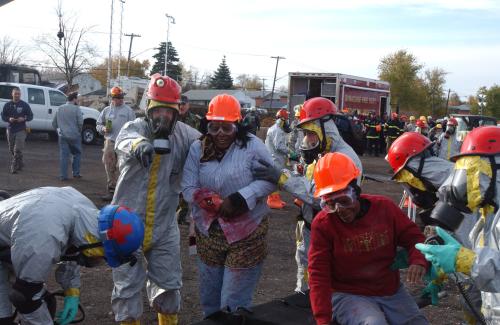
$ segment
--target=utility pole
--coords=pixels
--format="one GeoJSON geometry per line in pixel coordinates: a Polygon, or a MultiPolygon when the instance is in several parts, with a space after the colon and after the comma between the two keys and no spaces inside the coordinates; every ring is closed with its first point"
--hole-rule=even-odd
{"type": "Polygon", "coordinates": [[[119,0],[121,3],[120,23],[120,27],[119,46],[118,65],[117,72],[117,77],[118,85],[121,86],[120,78],[121,74],[121,64],[122,44],[122,35],[123,35],[122,31],[123,13],[125,0],[119,0]]]}
{"type": "Polygon", "coordinates": [[[111,0],[111,14],[110,23],[109,44],[109,51],[108,60],[107,79],[106,92],[107,96],[109,95],[111,78],[112,60],[112,40],[113,20],[114,4],[114,0],[111,0]]]}
{"type": "Polygon", "coordinates": [[[167,76],[168,69],[167,67],[168,57],[168,53],[169,35],[169,30],[170,22],[172,22],[172,24],[175,24],[175,20],[174,17],[167,14],[165,14],[165,15],[167,19],[167,39],[165,48],[164,69],[164,76],[167,76]]]}
{"type": "Polygon", "coordinates": [[[276,64],[274,76],[273,80],[273,84],[272,88],[271,97],[270,105],[269,109],[271,110],[272,108],[273,98],[274,94],[275,84],[277,72],[279,61],[281,59],[285,59],[285,57],[277,56],[273,56],[270,58],[275,58],[276,60],[276,64]]]}
{"type": "Polygon", "coordinates": [[[268,80],[265,78],[261,78],[262,82],[262,98],[264,101],[265,91],[265,80],[268,80]]]}
{"type": "Polygon", "coordinates": [[[446,116],[448,116],[448,108],[450,95],[451,89],[448,89],[448,91],[446,103],[446,116]]]}
{"type": "Polygon", "coordinates": [[[134,36],[135,37],[141,37],[141,35],[136,34],[132,33],[130,34],[125,34],[124,36],[130,37],[130,41],[128,54],[127,65],[127,77],[129,77],[130,66],[131,52],[132,44],[134,36]]]}

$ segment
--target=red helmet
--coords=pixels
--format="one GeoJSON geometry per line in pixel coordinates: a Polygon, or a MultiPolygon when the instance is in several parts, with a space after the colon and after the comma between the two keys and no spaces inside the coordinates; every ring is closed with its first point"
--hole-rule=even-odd
{"type": "Polygon", "coordinates": [[[276,114],[276,119],[282,118],[287,120],[289,117],[289,113],[288,111],[284,109],[280,109],[276,114]]]}
{"type": "Polygon", "coordinates": [[[181,99],[181,88],[178,83],[174,80],[167,76],[163,76],[158,73],[153,75],[152,74],[147,92],[147,99],[164,103],[175,104],[179,104],[181,99]]]}
{"type": "Polygon", "coordinates": [[[332,115],[337,113],[337,108],[333,102],[325,98],[321,97],[316,97],[308,100],[304,103],[302,108],[300,111],[300,122],[298,126],[310,121],[318,119],[328,115],[332,115]]]}
{"type": "Polygon", "coordinates": [[[398,173],[407,163],[409,159],[421,153],[433,144],[428,138],[423,135],[419,133],[413,132],[406,132],[395,140],[390,147],[387,155],[386,159],[390,165],[394,172],[394,175],[398,173]]]}
{"type": "Polygon", "coordinates": [[[422,128],[426,128],[427,126],[425,122],[419,119],[418,121],[417,119],[416,125],[417,127],[422,128]]]}
{"type": "Polygon", "coordinates": [[[451,157],[451,161],[455,161],[462,156],[471,155],[491,156],[500,154],[500,127],[494,126],[486,126],[482,127],[474,128],[465,138],[461,148],[460,154],[451,157]]]}
{"type": "Polygon", "coordinates": [[[458,126],[458,122],[455,118],[451,118],[447,121],[447,125],[458,126]]]}
{"type": "Polygon", "coordinates": [[[392,118],[394,119],[398,118],[398,114],[395,112],[394,111],[391,115],[392,118]]]}

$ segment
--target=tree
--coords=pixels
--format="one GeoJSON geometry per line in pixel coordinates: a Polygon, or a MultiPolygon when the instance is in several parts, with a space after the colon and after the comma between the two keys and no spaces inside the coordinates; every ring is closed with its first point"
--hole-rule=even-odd
{"type": "Polygon", "coordinates": [[[217,70],[211,78],[210,80],[209,87],[215,89],[229,89],[233,88],[233,80],[230,73],[230,70],[226,63],[226,57],[224,56],[217,70]]]}
{"type": "MultiPolygon", "coordinates": [[[[167,75],[172,78],[180,82],[182,81],[182,66],[179,59],[178,54],[176,50],[173,46],[169,40],[168,45],[167,70],[167,75]]],[[[165,66],[165,46],[166,42],[161,42],[159,47],[155,48],[159,51],[152,57],[156,60],[151,70],[151,74],[159,73],[163,75],[165,66]]]]}
{"type": "Polygon", "coordinates": [[[24,48],[18,44],[19,43],[8,36],[4,36],[0,41],[0,64],[12,64],[16,65],[22,63],[25,52],[24,48]]]}
{"type": "Polygon", "coordinates": [[[486,91],[485,105],[485,109],[483,110],[483,114],[486,115],[492,116],[498,118],[500,118],[500,86],[499,86],[495,84],[486,91]]]}
{"type": "MultiPolygon", "coordinates": [[[[132,59],[130,61],[130,72],[129,76],[143,78],[147,78],[147,74],[146,72],[150,65],[150,61],[146,60],[141,61],[132,59]]],[[[103,62],[90,68],[89,73],[95,78],[100,81],[102,85],[106,85],[107,76],[108,58],[106,58],[103,62]]],[[[118,63],[118,56],[113,57],[111,62],[113,66],[117,67],[118,63]]],[[[111,78],[116,78],[118,73],[117,69],[112,69],[112,74],[111,78]]],[[[122,63],[127,61],[127,58],[121,57],[121,61],[122,63]]],[[[120,71],[122,76],[125,74],[124,71],[120,71]]],[[[123,69],[123,63],[122,66],[123,69]]]]}
{"type": "Polygon", "coordinates": [[[424,82],[417,76],[424,65],[418,63],[416,57],[404,50],[400,50],[382,58],[378,66],[379,74],[379,78],[389,82],[391,86],[391,95],[393,102],[397,103],[402,110],[409,111],[422,111],[425,106],[426,99],[424,82]]]}
{"type": "Polygon", "coordinates": [[[73,18],[69,18],[65,19],[61,6],[56,9],[59,20],[61,37],[59,41],[55,35],[49,35],[47,34],[36,37],[35,41],[39,48],[48,58],[50,62],[54,65],[56,69],[63,73],[65,79],[68,86],[68,91],[72,91],[73,79],[91,66],[91,63],[96,54],[95,48],[86,41],[87,34],[91,31],[92,27],[81,28],[77,27],[77,21],[73,18]]]}
{"type": "Polygon", "coordinates": [[[450,95],[448,103],[448,106],[458,106],[464,103],[460,100],[460,96],[455,92],[452,92],[450,95]]]}
{"type": "Polygon", "coordinates": [[[470,95],[468,98],[467,103],[470,105],[471,109],[471,114],[479,114],[480,108],[479,103],[477,97],[470,95]]]}
{"type": "Polygon", "coordinates": [[[431,70],[426,70],[424,80],[426,90],[431,109],[431,116],[436,114],[441,115],[444,113],[444,105],[445,99],[443,94],[444,92],[445,77],[447,73],[443,69],[435,68],[431,70]]]}
{"type": "Polygon", "coordinates": [[[262,88],[262,84],[261,79],[259,76],[255,75],[251,76],[247,74],[241,74],[236,77],[237,82],[235,86],[242,89],[249,90],[261,90],[262,88]]]}

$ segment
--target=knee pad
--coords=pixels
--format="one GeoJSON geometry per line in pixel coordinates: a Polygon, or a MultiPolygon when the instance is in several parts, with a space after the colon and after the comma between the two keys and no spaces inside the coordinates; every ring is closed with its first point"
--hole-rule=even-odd
{"type": "Polygon", "coordinates": [[[157,312],[161,314],[177,314],[180,310],[180,303],[181,301],[180,292],[177,288],[172,290],[169,290],[164,292],[155,298],[152,305],[157,312]]]}
{"type": "Polygon", "coordinates": [[[12,288],[12,290],[9,294],[9,298],[11,302],[18,311],[23,314],[28,314],[33,312],[39,308],[42,305],[43,283],[34,283],[22,280],[22,279],[17,278],[12,288]]]}

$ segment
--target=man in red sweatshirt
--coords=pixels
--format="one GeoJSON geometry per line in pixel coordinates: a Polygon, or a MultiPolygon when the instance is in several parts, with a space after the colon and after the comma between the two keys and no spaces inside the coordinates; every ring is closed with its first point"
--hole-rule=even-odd
{"type": "Polygon", "coordinates": [[[408,252],[410,266],[407,273],[407,281],[414,283],[420,282],[426,271],[428,264],[422,254],[415,248],[415,244],[424,242],[424,237],[418,228],[388,197],[362,194],[356,180],[360,173],[350,158],[340,153],[329,153],[318,161],[314,171],[314,178],[316,186],[315,197],[321,197],[321,210],[313,220],[309,256],[309,274],[310,296],[313,313],[318,325],[329,324],[333,320],[342,325],[359,324],[371,325],[388,324],[409,324],[414,325],[428,324],[427,320],[400,281],[399,271],[390,269],[396,255],[397,246],[404,247],[408,252]]]}

